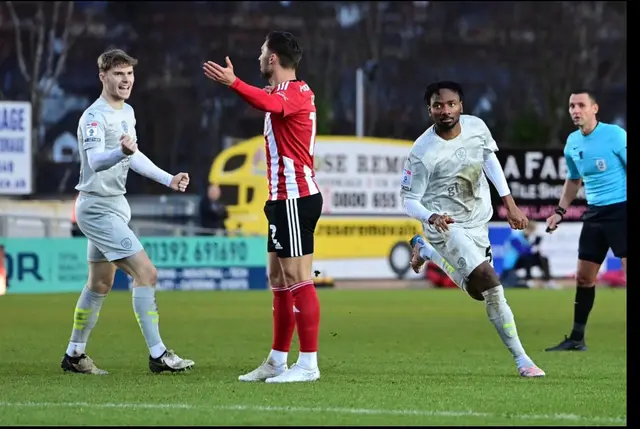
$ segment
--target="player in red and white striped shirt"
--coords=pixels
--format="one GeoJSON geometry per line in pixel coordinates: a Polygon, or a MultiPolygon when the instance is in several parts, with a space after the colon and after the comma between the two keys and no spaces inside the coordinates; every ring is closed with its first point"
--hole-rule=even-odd
{"type": "Polygon", "coordinates": [[[316,129],[316,112],[313,93],[305,82],[297,80],[281,82],[274,89],[269,89],[271,94],[282,98],[274,102],[274,110],[266,111],[264,124],[265,150],[267,161],[267,170],[269,185],[269,200],[276,200],[295,199],[318,194],[319,190],[314,180],[313,157],[316,129]],[[280,114],[272,111],[282,110],[280,114]]]}
{"type": "Polygon", "coordinates": [[[254,107],[265,112],[264,130],[269,194],[264,210],[269,224],[267,249],[269,257],[269,280],[273,293],[273,348],[265,362],[252,372],[238,377],[242,381],[264,381],[271,383],[315,381],[320,377],[317,360],[320,307],[311,273],[314,244],[314,232],[322,210],[323,199],[314,178],[314,152],[316,129],[316,111],[313,92],[305,82],[296,79],[296,70],[302,55],[302,49],[293,35],[285,32],[270,32],[262,47],[259,59],[261,74],[269,83],[269,87],[262,89],[247,84],[236,77],[230,59],[226,57],[226,68],[208,60],[203,66],[205,74],[208,78],[229,86],[254,107]],[[287,365],[287,356],[296,325],[300,344],[300,353],[297,363],[289,369],[287,365]]]}

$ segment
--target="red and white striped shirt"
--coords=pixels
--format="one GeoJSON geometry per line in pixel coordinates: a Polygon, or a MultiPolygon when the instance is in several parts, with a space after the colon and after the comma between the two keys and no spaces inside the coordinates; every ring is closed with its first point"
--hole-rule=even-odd
{"type": "Polygon", "coordinates": [[[269,193],[268,200],[282,200],[300,198],[316,194],[320,192],[314,178],[314,151],[316,132],[316,109],[314,103],[314,94],[306,83],[298,80],[283,82],[273,89],[270,94],[258,88],[250,86],[236,78],[231,87],[253,106],[266,112],[264,124],[265,147],[269,193]]]}
{"type": "Polygon", "coordinates": [[[316,109],[314,103],[314,95],[307,84],[301,81],[288,81],[280,84],[272,90],[272,94],[282,99],[284,109],[281,115],[266,112],[264,124],[265,148],[269,189],[269,200],[293,199],[313,195],[320,192],[314,180],[314,151],[316,132],[316,109]]]}

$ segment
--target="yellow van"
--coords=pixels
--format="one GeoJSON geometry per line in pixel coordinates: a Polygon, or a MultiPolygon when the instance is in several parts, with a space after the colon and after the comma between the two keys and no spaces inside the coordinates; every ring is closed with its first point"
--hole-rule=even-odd
{"type": "MultiPolygon", "coordinates": [[[[314,266],[322,275],[340,279],[359,278],[391,279],[414,275],[409,266],[411,251],[407,243],[412,235],[421,231],[421,225],[404,214],[399,196],[399,184],[403,164],[411,145],[411,141],[376,138],[359,138],[348,136],[317,136],[315,150],[316,181],[323,195],[324,202],[323,213],[316,231],[314,266]]],[[[268,192],[267,188],[264,137],[258,136],[227,148],[214,159],[209,176],[209,182],[218,184],[221,189],[221,200],[227,205],[229,213],[227,228],[249,235],[267,235],[267,229],[263,209],[268,192]]]]}

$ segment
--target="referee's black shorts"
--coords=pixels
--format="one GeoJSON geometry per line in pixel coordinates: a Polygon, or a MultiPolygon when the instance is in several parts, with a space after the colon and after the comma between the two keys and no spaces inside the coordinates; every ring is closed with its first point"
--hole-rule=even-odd
{"type": "Polygon", "coordinates": [[[265,203],[264,211],[269,225],[267,245],[267,252],[276,252],[279,258],[289,258],[302,256],[314,253],[314,235],[316,226],[322,212],[323,200],[321,193],[299,198],[283,200],[270,200],[265,203]]]}
{"type": "Polygon", "coordinates": [[[605,206],[588,206],[587,210],[582,217],[583,225],[580,236],[579,243],[579,260],[587,261],[599,264],[603,263],[610,247],[617,258],[627,258],[627,207],[625,202],[613,204],[605,206]]]}

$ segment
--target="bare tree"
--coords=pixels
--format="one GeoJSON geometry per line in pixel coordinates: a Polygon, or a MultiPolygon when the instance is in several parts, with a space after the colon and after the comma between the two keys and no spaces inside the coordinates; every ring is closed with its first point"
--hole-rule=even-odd
{"type": "MultiPolygon", "coordinates": [[[[7,60],[10,56],[13,49],[11,42],[8,38],[0,36],[0,64],[7,60]]],[[[0,100],[5,100],[6,96],[2,90],[2,86],[0,84],[0,100]]],[[[2,29],[2,19],[0,15],[0,29],[2,29]]]]}
{"type": "Polygon", "coordinates": [[[501,105],[510,106],[505,113],[510,117],[508,122],[512,124],[518,122],[516,116],[524,114],[530,118],[525,121],[542,133],[537,136],[544,140],[539,143],[555,146],[562,144],[564,137],[562,132],[568,123],[567,103],[570,90],[580,87],[607,90],[618,80],[626,76],[626,23],[624,2],[587,1],[556,1],[545,3],[543,8],[535,2],[508,2],[501,15],[497,15],[492,27],[501,29],[495,36],[496,60],[505,65],[512,75],[512,85],[506,97],[511,100],[501,105]],[[530,119],[536,116],[540,119],[537,125],[530,119]],[[613,55],[605,51],[612,48],[616,50],[613,55]]]}
{"type": "Polygon", "coordinates": [[[37,163],[43,159],[41,151],[40,131],[42,122],[43,101],[49,96],[56,81],[64,70],[69,50],[83,29],[73,26],[74,1],[56,1],[51,3],[42,1],[30,2],[24,6],[35,6],[35,13],[20,18],[13,1],[5,1],[13,23],[17,59],[20,72],[28,85],[29,93],[29,100],[32,105],[32,152],[37,163]]]}
{"type": "MultiPolygon", "coordinates": [[[[383,3],[373,2],[363,2],[364,22],[364,29],[363,34],[368,42],[365,46],[368,46],[368,58],[364,60],[370,60],[376,63],[381,60],[383,44],[383,3]]],[[[365,114],[367,126],[365,132],[368,135],[373,135],[380,112],[380,108],[377,98],[369,96],[364,103],[367,107],[365,114]]],[[[373,79],[369,82],[370,86],[370,90],[365,92],[365,94],[378,94],[378,85],[377,80],[373,79]]]]}
{"type": "Polygon", "coordinates": [[[336,79],[342,64],[337,53],[338,38],[334,37],[326,37],[327,32],[335,33],[340,31],[334,19],[319,18],[313,14],[313,9],[305,14],[305,23],[301,31],[301,38],[307,47],[302,59],[305,63],[304,72],[307,76],[316,97],[315,102],[318,115],[317,122],[317,131],[319,135],[328,133],[331,129],[334,115],[332,106],[339,82],[336,79]]]}

